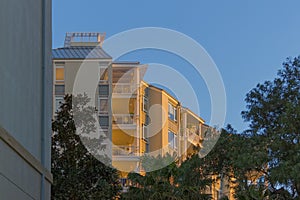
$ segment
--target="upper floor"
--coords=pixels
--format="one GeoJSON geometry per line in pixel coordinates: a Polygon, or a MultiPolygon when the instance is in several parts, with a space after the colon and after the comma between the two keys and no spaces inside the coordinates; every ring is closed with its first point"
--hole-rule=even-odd
{"type": "Polygon", "coordinates": [[[81,68],[88,71],[84,78],[88,81],[95,78],[96,90],[92,91],[95,103],[95,111],[98,113],[100,125],[105,130],[111,133],[112,141],[115,145],[122,146],[122,149],[116,149],[116,154],[122,154],[126,150],[142,155],[145,153],[152,153],[151,155],[165,154],[168,153],[183,156],[194,150],[193,146],[201,146],[203,135],[202,127],[205,123],[204,120],[187,108],[182,107],[181,102],[165,90],[156,86],[148,84],[143,79],[148,67],[138,62],[114,62],[110,56],[102,49],[102,44],[105,34],[89,33],[84,34],[78,33],[67,33],[64,47],[55,49],[52,51],[54,73],[53,77],[54,97],[54,112],[56,111],[65,94],[72,94],[77,77],[82,73],[81,68]]]}

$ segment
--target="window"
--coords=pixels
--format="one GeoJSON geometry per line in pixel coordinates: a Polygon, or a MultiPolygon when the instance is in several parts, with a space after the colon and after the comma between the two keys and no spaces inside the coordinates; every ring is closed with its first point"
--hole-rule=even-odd
{"type": "Polygon", "coordinates": [[[64,95],[65,93],[65,86],[63,85],[55,85],[55,95],[64,95]]]}
{"type": "Polygon", "coordinates": [[[146,116],[146,123],[145,121],[146,125],[149,125],[151,122],[151,120],[148,114],[146,116]]]}
{"type": "Polygon", "coordinates": [[[143,96],[143,111],[146,112],[147,112],[148,108],[148,100],[146,96],[143,96]]]}
{"type": "Polygon", "coordinates": [[[147,135],[147,126],[144,125],[146,124],[142,124],[142,138],[145,139],[146,139],[147,135]]]}
{"type": "Polygon", "coordinates": [[[173,149],[177,149],[177,135],[171,131],[169,129],[168,134],[168,143],[169,147],[173,149]]]}
{"type": "Polygon", "coordinates": [[[174,149],[177,149],[177,134],[174,134],[174,140],[173,141],[174,149]]]}
{"type": "Polygon", "coordinates": [[[108,78],[107,67],[100,67],[100,83],[108,83],[108,78]]]}
{"type": "Polygon", "coordinates": [[[108,99],[106,98],[100,98],[99,101],[99,112],[102,113],[108,113],[108,99]]]}
{"type": "Polygon", "coordinates": [[[64,66],[56,66],[55,69],[55,81],[58,82],[63,82],[64,80],[64,66]]]}
{"type": "Polygon", "coordinates": [[[109,86],[107,85],[99,85],[99,95],[102,96],[108,96],[109,94],[109,86]]]}
{"type": "Polygon", "coordinates": [[[177,121],[177,108],[170,103],[168,105],[168,115],[171,120],[176,121],[177,121]]]}
{"type": "Polygon", "coordinates": [[[127,184],[127,178],[122,178],[121,177],[120,182],[124,188],[127,184]]]}
{"type": "Polygon", "coordinates": [[[64,100],[65,99],[61,96],[56,96],[55,99],[55,113],[56,113],[61,110],[60,109],[61,104],[63,104],[64,100]]]}
{"type": "Polygon", "coordinates": [[[144,89],[144,93],[147,98],[149,95],[149,88],[147,87],[144,89]]]}
{"type": "Polygon", "coordinates": [[[99,118],[99,122],[101,127],[108,127],[109,125],[109,117],[107,116],[100,116],[99,118]]]}

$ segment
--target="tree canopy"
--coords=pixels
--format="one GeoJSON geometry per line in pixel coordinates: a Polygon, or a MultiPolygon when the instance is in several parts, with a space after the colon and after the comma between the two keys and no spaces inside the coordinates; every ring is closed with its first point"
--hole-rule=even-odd
{"type": "MultiPolygon", "coordinates": [[[[269,187],[270,193],[279,196],[282,194],[285,198],[299,198],[300,192],[300,105],[300,57],[290,59],[283,63],[283,68],[279,70],[277,76],[273,81],[269,81],[259,84],[246,95],[247,110],[242,112],[243,117],[250,125],[249,134],[259,142],[254,146],[267,156],[265,161],[267,166],[265,177],[269,187]],[[290,193],[290,197],[286,196],[290,193]]],[[[253,157],[258,159],[261,157],[253,157]]]]}
{"type": "MultiPolygon", "coordinates": [[[[91,199],[115,199],[119,194],[120,189],[118,179],[118,174],[117,170],[105,165],[95,158],[86,148],[82,143],[80,136],[76,133],[76,129],[73,117],[72,100],[72,95],[66,95],[52,124],[53,135],[52,138],[52,164],[51,169],[54,180],[51,191],[51,199],[70,199],[74,200],[91,199]]],[[[88,113],[94,112],[94,108],[85,107],[85,112],[88,113]]],[[[86,100],[79,102],[84,102],[88,101],[87,97],[81,96],[81,100],[86,100]]]]}
{"type": "Polygon", "coordinates": [[[131,184],[127,193],[122,194],[122,199],[138,199],[161,200],[169,199],[170,200],[195,199],[203,200],[210,199],[210,194],[204,194],[202,189],[204,189],[209,185],[209,181],[204,178],[200,172],[198,162],[200,157],[196,156],[193,156],[189,158],[179,166],[178,163],[174,162],[166,166],[160,163],[168,162],[169,164],[169,160],[174,160],[171,155],[168,154],[163,157],[159,156],[157,157],[153,157],[147,156],[142,159],[142,165],[153,169],[152,165],[160,165],[165,167],[158,169],[154,171],[149,171],[143,176],[139,174],[133,173],[128,174],[128,178],[131,184]]]}

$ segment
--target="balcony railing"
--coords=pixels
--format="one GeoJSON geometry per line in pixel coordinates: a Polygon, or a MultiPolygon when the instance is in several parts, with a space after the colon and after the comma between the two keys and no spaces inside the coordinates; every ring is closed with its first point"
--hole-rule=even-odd
{"type": "Polygon", "coordinates": [[[136,146],[119,146],[115,145],[117,146],[113,146],[112,151],[113,156],[138,156],[140,155],[139,150],[140,149],[136,146]]]}
{"type": "Polygon", "coordinates": [[[199,131],[191,129],[187,129],[186,132],[187,130],[188,141],[193,144],[195,145],[199,145],[202,139],[201,138],[197,133],[199,131]]]}
{"type": "Polygon", "coordinates": [[[113,94],[135,94],[136,92],[136,88],[134,84],[123,83],[119,83],[117,84],[113,84],[113,91],[112,89],[113,94]]]}
{"type": "Polygon", "coordinates": [[[119,125],[126,124],[135,124],[134,114],[113,114],[113,124],[119,125]]]}

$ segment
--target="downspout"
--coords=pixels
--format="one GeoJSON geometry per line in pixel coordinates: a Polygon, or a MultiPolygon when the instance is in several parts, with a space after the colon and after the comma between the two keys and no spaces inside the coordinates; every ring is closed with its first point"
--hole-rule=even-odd
{"type": "MultiPolygon", "coordinates": [[[[46,1],[48,0],[42,0],[42,31],[42,42],[41,47],[42,57],[41,61],[42,69],[41,76],[42,74],[41,80],[42,84],[41,89],[41,136],[41,163],[44,168],[45,166],[45,141],[47,129],[46,128],[46,107],[45,102],[46,88],[46,72],[45,67],[48,66],[47,60],[46,57],[46,49],[45,51],[46,45],[46,26],[47,22],[46,9],[46,1]]],[[[41,175],[40,195],[40,199],[43,200],[45,199],[45,173],[44,171],[41,175]]]]}

